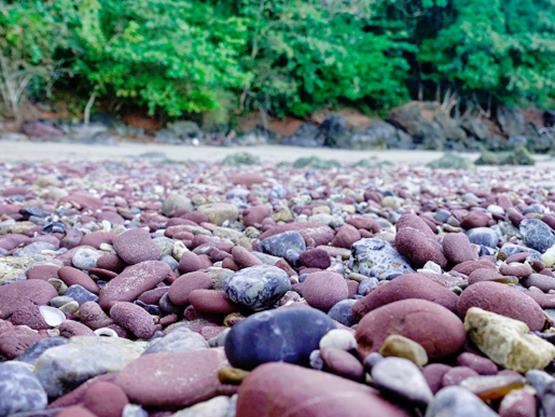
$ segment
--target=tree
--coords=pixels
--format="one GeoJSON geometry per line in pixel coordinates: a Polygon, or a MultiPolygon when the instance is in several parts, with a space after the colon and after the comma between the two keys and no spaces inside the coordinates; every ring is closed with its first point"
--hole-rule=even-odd
{"type": "Polygon", "coordinates": [[[5,116],[15,119],[17,125],[22,123],[22,105],[26,99],[31,85],[37,91],[51,86],[57,75],[57,71],[61,68],[62,62],[56,58],[55,53],[67,41],[67,31],[56,19],[55,10],[49,4],[39,0],[25,0],[13,3],[0,0],[0,95],[2,99],[2,109],[5,116]]]}
{"type": "Polygon", "coordinates": [[[123,103],[134,103],[146,106],[151,115],[160,110],[171,116],[179,116],[184,113],[199,113],[215,108],[219,105],[218,95],[226,90],[240,89],[250,77],[250,73],[244,71],[239,62],[239,57],[244,50],[247,40],[247,28],[242,18],[218,14],[213,5],[208,2],[193,0],[144,0],[140,5],[131,0],[76,0],[76,13],[73,20],[73,29],[78,40],[74,53],[76,57],[74,68],[76,73],[88,81],[90,92],[101,97],[115,98],[123,103]]]}

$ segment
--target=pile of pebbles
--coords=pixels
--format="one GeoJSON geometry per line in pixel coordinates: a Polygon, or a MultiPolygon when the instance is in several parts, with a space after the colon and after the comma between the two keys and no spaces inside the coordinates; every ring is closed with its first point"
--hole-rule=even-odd
{"type": "Polygon", "coordinates": [[[173,164],[137,160],[124,162],[0,163],[0,417],[148,417],[411,417],[512,417],[555,416],[555,327],[555,197],[553,172],[536,169],[479,169],[463,172],[401,167],[373,169],[337,167],[330,170],[299,169],[265,164],[245,168],[203,163],[173,164]]]}

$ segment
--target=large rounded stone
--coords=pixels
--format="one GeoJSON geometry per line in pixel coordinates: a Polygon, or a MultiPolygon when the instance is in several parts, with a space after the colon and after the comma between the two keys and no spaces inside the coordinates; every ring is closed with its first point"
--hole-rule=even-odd
{"type": "Polygon", "coordinates": [[[453,312],[457,312],[457,308],[458,296],[443,286],[434,282],[423,275],[415,274],[407,274],[396,278],[388,283],[379,286],[373,290],[366,296],[355,303],[353,307],[353,314],[359,319],[363,317],[366,313],[384,305],[397,301],[411,298],[428,300],[441,305],[453,312]]]}
{"type": "Polygon", "coordinates": [[[303,296],[310,305],[323,311],[327,312],[338,302],[347,298],[349,290],[346,281],[341,274],[329,271],[322,271],[309,274],[300,286],[300,290],[303,296]]]}
{"type": "Polygon", "coordinates": [[[292,288],[287,273],[278,267],[266,265],[258,265],[251,267],[242,269],[226,279],[224,283],[224,290],[227,296],[234,302],[252,309],[258,311],[270,308],[277,301],[288,291],[292,288]]]}
{"type": "Polygon", "coordinates": [[[208,343],[203,336],[198,333],[192,331],[185,326],[181,326],[165,335],[151,340],[148,345],[144,354],[164,352],[189,352],[206,349],[209,347],[208,343]]]}
{"type": "Polygon", "coordinates": [[[27,365],[20,362],[6,362],[0,364],[0,417],[6,417],[18,412],[29,412],[42,410],[47,406],[47,395],[40,383],[27,365]]]}
{"type": "Polygon", "coordinates": [[[160,260],[161,252],[159,248],[150,237],[150,235],[145,229],[131,229],[117,236],[113,241],[113,246],[118,256],[128,264],[132,265],[151,260],[160,260]]]}
{"type": "Polygon", "coordinates": [[[347,380],[337,376],[284,363],[274,363],[262,365],[255,370],[243,381],[239,389],[237,405],[237,417],[244,417],[350,417],[409,417],[410,414],[379,396],[376,391],[366,385],[347,380]]]}
{"type": "Polygon", "coordinates": [[[95,281],[90,278],[88,274],[76,268],[69,266],[64,266],[58,270],[58,276],[63,282],[69,286],[76,285],[80,285],[87,290],[93,293],[97,294],[99,290],[98,286],[95,281]]]}
{"type": "Polygon", "coordinates": [[[443,268],[447,265],[447,261],[442,251],[442,248],[435,238],[428,236],[419,230],[409,227],[403,227],[397,233],[395,239],[395,245],[400,254],[410,261],[412,267],[422,267],[426,262],[431,261],[436,263],[443,268]]]}
{"type": "Polygon", "coordinates": [[[442,306],[426,300],[414,299],[406,299],[385,305],[374,310],[365,315],[358,325],[356,332],[359,352],[365,356],[370,353],[379,351],[383,343],[388,336],[394,334],[399,334],[420,343],[426,351],[430,359],[439,359],[456,354],[463,348],[466,336],[463,324],[456,315],[442,306]]]}
{"type": "Polygon", "coordinates": [[[477,256],[472,247],[469,238],[463,233],[449,233],[444,236],[442,243],[443,251],[447,259],[453,264],[458,264],[470,260],[476,259],[477,256]]]}
{"type": "Polygon", "coordinates": [[[476,307],[518,320],[524,321],[531,330],[541,330],[545,322],[543,311],[539,305],[529,296],[506,285],[489,281],[482,281],[473,284],[466,288],[459,298],[458,307],[459,316],[464,317],[469,308],[476,307]]]}
{"type": "Polygon", "coordinates": [[[132,362],[120,371],[116,377],[114,383],[122,388],[132,402],[146,406],[167,407],[185,406],[209,399],[216,396],[221,385],[218,379],[218,370],[227,364],[224,353],[219,349],[208,349],[194,352],[165,352],[148,354],[132,362]]]}
{"type": "Polygon", "coordinates": [[[45,281],[32,279],[34,280],[26,280],[0,286],[0,319],[4,319],[10,317],[24,302],[30,302],[39,305],[47,304],[51,298],[57,296],[57,291],[52,285],[45,281]]]}
{"type": "Polygon", "coordinates": [[[207,273],[199,271],[195,271],[182,275],[171,284],[168,292],[168,296],[171,302],[176,305],[187,305],[189,302],[188,296],[193,290],[200,289],[209,289],[213,287],[213,281],[207,273]]]}
{"type": "Polygon", "coordinates": [[[170,267],[165,263],[160,261],[145,261],[127,268],[115,278],[108,282],[106,286],[100,290],[100,305],[104,308],[110,308],[116,301],[132,301],[144,292],[151,289],[168,277],[171,271],[170,267]]]}
{"type": "Polygon", "coordinates": [[[263,363],[278,361],[301,364],[308,363],[309,356],[312,351],[318,349],[320,340],[327,332],[335,328],[333,321],[326,315],[318,310],[307,307],[288,307],[257,313],[249,317],[232,327],[226,338],[225,345],[226,354],[232,366],[244,369],[251,369],[263,363]]]}
{"type": "Polygon", "coordinates": [[[38,359],[35,366],[35,374],[45,389],[49,397],[58,397],[74,388],[92,377],[106,373],[119,371],[130,362],[138,358],[143,352],[146,344],[142,342],[134,342],[120,338],[89,336],[79,336],[72,338],[70,343],[48,349],[38,359]]]}
{"type": "Polygon", "coordinates": [[[198,209],[199,212],[207,216],[209,222],[213,223],[217,225],[222,225],[226,221],[232,221],[237,220],[239,216],[239,212],[237,207],[233,204],[227,203],[213,203],[199,206],[198,209]]]}
{"type": "Polygon", "coordinates": [[[135,304],[128,302],[115,302],[110,310],[110,316],[114,321],[115,323],[128,330],[136,337],[142,339],[149,339],[157,329],[152,316],[143,308],[135,304]]]}

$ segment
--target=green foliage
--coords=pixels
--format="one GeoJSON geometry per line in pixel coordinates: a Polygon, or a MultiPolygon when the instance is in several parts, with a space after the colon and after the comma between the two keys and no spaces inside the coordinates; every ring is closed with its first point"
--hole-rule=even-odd
{"type": "Polygon", "coordinates": [[[520,146],[509,152],[501,152],[497,153],[487,152],[483,152],[479,158],[475,161],[475,165],[521,165],[530,166],[536,163],[528,151],[524,146],[520,146]]]}
{"type": "Polygon", "coordinates": [[[420,49],[419,58],[424,64],[428,64],[430,70],[425,76],[437,82],[442,82],[468,96],[472,94],[491,94],[499,103],[513,103],[524,100],[545,105],[555,95],[555,0],[452,0],[452,22],[440,30],[433,38],[425,39],[420,49]]]}
{"type": "Polygon", "coordinates": [[[205,124],[214,128],[228,123],[230,115],[255,110],[275,116],[294,115],[303,117],[318,109],[348,106],[372,112],[384,111],[409,98],[432,99],[447,91],[455,92],[462,101],[480,104],[513,105],[530,102],[543,106],[555,104],[555,0],[158,0],[0,0],[0,85],[5,113],[16,114],[25,95],[43,96],[50,85],[78,96],[83,106],[94,98],[113,109],[143,109],[154,115],[175,118],[201,113],[205,124]]]}
{"type": "Polygon", "coordinates": [[[231,166],[245,166],[260,164],[260,159],[259,157],[248,152],[239,152],[237,153],[231,154],[225,157],[222,161],[222,165],[231,166]]]}
{"type": "Polygon", "coordinates": [[[454,153],[447,153],[443,155],[443,156],[428,163],[427,166],[433,169],[468,169],[472,167],[472,161],[467,158],[458,155],[454,153]]]}
{"type": "Polygon", "coordinates": [[[255,76],[246,93],[247,104],[255,108],[261,108],[279,116],[290,113],[301,117],[321,107],[333,107],[341,103],[353,104],[368,99],[373,108],[385,108],[397,103],[408,95],[403,82],[409,65],[401,54],[411,46],[402,39],[402,35],[383,30],[374,33],[368,29],[372,23],[371,1],[347,2],[329,2],[330,6],[326,7],[318,0],[242,0],[238,9],[239,13],[247,18],[252,35],[249,41],[251,53],[246,59],[255,76]]]}
{"type": "Polygon", "coordinates": [[[242,18],[217,14],[214,6],[204,1],[188,0],[145,0],[139,5],[133,0],[75,0],[76,10],[73,21],[79,48],[76,52],[75,72],[84,76],[101,96],[114,96],[120,99],[146,105],[150,115],[161,109],[170,116],[179,116],[184,113],[199,113],[218,107],[218,96],[221,91],[240,87],[249,81],[250,74],[243,71],[238,60],[246,45],[247,28],[242,18]]]}

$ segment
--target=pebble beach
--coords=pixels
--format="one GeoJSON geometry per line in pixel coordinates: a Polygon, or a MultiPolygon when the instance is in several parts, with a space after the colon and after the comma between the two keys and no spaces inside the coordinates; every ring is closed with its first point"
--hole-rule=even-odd
{"type": "Polygon", "coordinates": [[[145,156],[114,160],[5,161],[0,163],[0,417],[516,417],[555,416],[555,327],[555,172],[553,167],[475,167],[466,170],[432,169],[399,161],[387,165],[375,162],[299,165],[266,161],[247,165],[209,161],[181,161],[145,156]]]}

